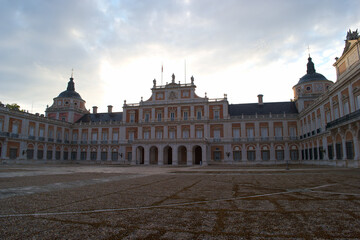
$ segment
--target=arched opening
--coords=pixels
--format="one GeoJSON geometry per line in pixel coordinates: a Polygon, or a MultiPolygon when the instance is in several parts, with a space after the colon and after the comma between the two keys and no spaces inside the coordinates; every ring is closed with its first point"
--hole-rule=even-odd
{"type": "Polygon", "coordinates": [[[255,161],[256,157],[256,155],[255,146],[251,145],[250,144],[247,148],[247,160],[250,161],[255,161]]]}
{"type": "Polygon", "coordinates": [[[112,148],[111,159],[113,161],[118,161],[119,154],[118,153],[118,149],[116,148],[112,148]]]}
{"type": "Polygon", "coordinates": [[[241,161],[242,156],[241,151],[241,150],[240,146],[235,146],[233,149],[233,160],[237,162],[240,161],[241,161]]]}
{"type": "Polygon", "coordinates": [[[154,146],[150,148],[150,164],[158,164],[158,148],[154,146]]]}
{"type": "Polygon", "coordinates": [[[202,162],[202,148],[200,146],[196,145],[195,147],[194,145],[193,152],[193,157],[194,161],[193,164],[198,165],[200,165],[202,162]]]}
{"type": "Polygon", "coordinates": [[[267,145],[263,145],[261,148],[261,159],[264,161],[269,161],[270,159],[270,147],[267,145]]]}
{"type": "Polygon", "coordinates": [[[56,160],[60,160],[61,156],[61,147],[59,146],[56,147],[55,158],[56,160]]]}
{"type": "Polygon", "coordinates": [[[298,149],[296,145],[292,145],[290,148],[290,160],[294,161],[295,160],[299,160],[299,153],[298,149]]]}
{"type": "Polygon", "coordinates": [[[180,146],[178,149],[178,164],[181,165],[186,165],[187,161],[187,150],[185,146],[180,146]]]}
{"type": "Polygon", "coordinates": [[[349,132],[351,131],[347,132],[346,137],[346,143],[345,141],[346,147],[346,153],[347,159],[351,159],[350,160],[354,159],[354,151],[353,136],[351,132],[349,132]]]}
{"type": "Polygon", "coordinates": [[[136,164],[144,164],[144,148],[142,146],[138,146],[140,147],[137,147],[136,152],[136,164]]]}
{"type": "Polygon", "coordinates": [[[342,150],[342,142],[340,134],[339,133],[336,137],[336,142],[335,146],[336,154],[336,159],[338,159],[338,160],[342,159],[343,155],[342,150]]]}
{"type": "Polygon", "coordinates": [[[284,159],[284,149],[283,145],[277,145],[275,148],[275,156],[277,161],[283,161],[284,159]]]}
{"type": "Polygon", "coordinates": [[[172,165],[172,152],[173,152],[171,147],[170,146],[166,146],[163,151],[163,154],[164,164],[172,165]]]}
{"type": "Polygon", "coordinates": [[[31,159],[35,158],[34,157],[34,148],[33,144],[28,144],[26,154],[28,160],[31,159]]]}
{"type": "Polygon", "coordinates": [[[335,157],[334,156],[333,152],[334,152],[333,148],[333,144],[332,137],[330,136],[328,137],[327,138],[327,142],[328,144],[327,149],[328,159],[331,160],[335,157]]]}

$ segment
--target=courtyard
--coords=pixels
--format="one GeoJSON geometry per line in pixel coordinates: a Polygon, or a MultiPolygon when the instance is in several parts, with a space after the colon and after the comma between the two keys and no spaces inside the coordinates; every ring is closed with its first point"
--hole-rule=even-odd
{"type": "Polygon", "coordinates": [[[179,167],[59,164],[44,164],[20,165],[2,164],[0,170],[0,239],[7,239],[360,239],[360,169],[339,168],[314,166],[291,165],[290,170],[286,170],[284,165],[278,166],[207,166],[179,167]]]}

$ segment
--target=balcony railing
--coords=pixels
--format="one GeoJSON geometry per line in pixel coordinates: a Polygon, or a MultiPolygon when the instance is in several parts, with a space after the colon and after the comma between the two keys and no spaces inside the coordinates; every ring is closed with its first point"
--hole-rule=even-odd
{"type": "Polygon", "coordinates": [[[114,144],[118,144],[119,141],[117,140],[112,140],[111,143],[114,144]]]}
{"type": "Polygon", "coordinates": [[[10,132],[10,137],[13,138],[19,138],[19,134],[11,133],[10,132]]]}
{"type": "Polygon", "coordinates": [[[81,144],[87,144],[87,140],[83,140],[82,139],[81,144]]]}
{"type": "Polygon", "coordinates": [[[71,144],[77,144],[77,141],[71,141],[71,144]]]}
{"type": "Polygon", "coordinates": [[[48,138],[48,142],[54,142],[54,139],[52,138],[48,138]]]}
{"type": "Polygon", "coordinates": [[[0,136],[9,137],[9,133],[7,132],[0,132],[0,136]]]}
{"type": "Polygon", "coordinates": [[[356,110],[358,111],[353,112],[342,117],[330,122],[326,125],[326,129],[328,129],[336,126],[347,122],[353,120],[357,118],[360,118],[360,110],[356,110]]]}
{"type": "Polygon", "coordinates": [[[108,144],[108,140],[103,140],[102,139],[101,144],[108,144]]]}
{"type": "Polygon", "coordinates": [[[45,137],[38,137],[38,140],[41,141],[45,141],[45,137]]]}
{"type": "Polygon", "coordinates": [[[35,136],[28,136],[28,139],[31,140],[35,140],[35,136]]]}

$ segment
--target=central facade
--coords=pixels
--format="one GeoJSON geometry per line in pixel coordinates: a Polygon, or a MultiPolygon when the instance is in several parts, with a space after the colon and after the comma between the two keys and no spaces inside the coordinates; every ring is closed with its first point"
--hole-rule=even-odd
{"type": "Polygon", "coordinates": [[[98,114],[96,105],[91,114],[85,107],[85,101],[75,90],[75,78],[71,77],[66,90],[53,99],[53,104],[45,110],[47,115],[33,114],[12,110],[0,104],[0,155],[2,160],[82,161],[124,163],[125,164],[188,165],[205,165],[211,163],[249,163],[258,164],[294,162],[299,163],[312,163],[359,167],[360,113],[360,49],[358,32],[349,32],[346,40],[343,54],[334,64],[337,74],[336,82],[329,81],[325,76],[316,72],[315,65],[309,55],[306,67],[306,74],[299,79],[293,88],[294,100],[287,102],[264,102],[261,93],[257,102],[248,104],[229,104],[226,93],[222,98],[214,99],[197,95],[194,76],[188,84],[175,81],[174,73],[170,81],[164,85],[159,85],[153,80],[150,98],[131,104],[124,101],[122,112],[112,112],[112,106],[108,106],[108,112],[98,114]]]}

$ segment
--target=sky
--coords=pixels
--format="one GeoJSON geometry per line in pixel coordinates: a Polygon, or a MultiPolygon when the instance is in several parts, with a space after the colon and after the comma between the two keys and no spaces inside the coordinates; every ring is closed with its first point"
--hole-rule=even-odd
{"type": "Polygon", "coordinates": [[[17,103],[24,109],[32,113],[44,113],[46,106],[53,104],[53,99],[65,90],[73,69],[76,90],[86,102],[86,109],[98,106],[98,112],[107,112],[107,105],[114,105],[113,111],[117,112],[121,111],[125,99],[129,103],[137,103],[150,97],[154,78],[159,86],[171,81],[171,75],[175,73],[175,82],[190,83],[190,77],[194,76],[197,94],[202,97],[221,98],[227,93],[229,104],[257,102],[257,94],[264,94],[264,102],[290,101],[293,97],[292,88],[306,72],[307,57],[310,51],[317,72],[323,74],[328,80],[336,81],[336,73],[333,65],[335,57],[340,57],[343,50],[346,33],[349,29],[355,30],[360,27],[360,0],[271,0],[254,0],[250,1],[236,0],[70,0],[0,0],[0,102],[5,103],[17,103]],[[163,66],[163,80],[161,80],[161,66],[163,66]]]}

